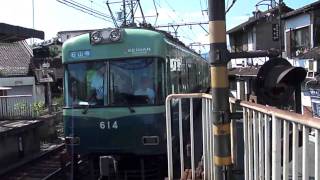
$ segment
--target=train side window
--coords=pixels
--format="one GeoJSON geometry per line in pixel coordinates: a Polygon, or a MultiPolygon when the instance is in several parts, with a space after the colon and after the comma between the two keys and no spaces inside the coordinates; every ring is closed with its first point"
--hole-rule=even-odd
{"type": "Polygon", "coordinates": [[[156,99],[156,103],[160,104],[164,103],[165,91],[165,64],[163,59],[158,59],[157,68],[157,79],[156,88],[158,93],[157,94],[156,99]]]}
{"type": "Polygon", "coordinates": [[[168,95],[171,91],[171,82],[170,78],[171,80],[170,67],[170,57],[168,56],[166,57],[165,68],[165,87],[168,87],[164,89],[166,89],[165,95],[168,95]]]}

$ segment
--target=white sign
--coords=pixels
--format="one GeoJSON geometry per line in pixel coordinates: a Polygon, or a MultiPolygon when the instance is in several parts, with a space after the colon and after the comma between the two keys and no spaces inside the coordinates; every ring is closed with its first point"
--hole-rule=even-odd
{"type": "Polygon", "coordinates": [[[49,68],[50,67],[50,63],[43,63],[42,66],[44,68],[49,68]]]}
{"type": "Polygon", "coordinates": [[[46,78],[40,78],[39,81],[40,83],[53,82],[53,78],[52,77],[48,77],[46,78]]]}

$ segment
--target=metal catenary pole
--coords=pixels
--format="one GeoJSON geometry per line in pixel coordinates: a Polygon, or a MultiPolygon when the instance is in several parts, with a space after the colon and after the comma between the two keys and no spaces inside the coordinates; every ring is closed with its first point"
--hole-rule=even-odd
{"type": "Polygon", "coordinates": [[[208,0],[209,20],[209,32],[210,52],[211,86],[212,90],[213,110],[213,129],[215,141],[214,142],[214,162],[216,166],[214,174],[215,174],[215,179],[220,180],[227,179],[226,171],[231,164],[230,126],[228,95],[229,95],[229,87],[227,67],[228,60],[228,53],[226,43],[226,34],[225,11],[225,0],[208,0]]]}

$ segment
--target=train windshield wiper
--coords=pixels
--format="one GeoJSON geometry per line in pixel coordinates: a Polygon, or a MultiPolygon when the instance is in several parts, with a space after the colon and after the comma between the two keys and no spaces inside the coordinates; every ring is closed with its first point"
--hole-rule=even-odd
{"type": "Polygon", "coordinates": [[[125,94],[123,93],[122,92],[121,97],[125,102],[128,108],[131,113],[135,113],[135,111],[132,106],[131,101],[130,95],[129,94],[125,94]]]}
{"type": "Polygon", "coordinates": [[[127,104],[127,106],[129,110],[131,113],[135,113],[135,111],[132,107],[132,104],[130,103],[129,96],[125,96],[124,98],[127,104]]]}
{"type": "Polygon", "coordinates": [[[90,106],[90,103],[89,102],[81,101],[80,100],[79,104],[81,107],[85,107],[82,112],[82,114],[86,114],[90,106]]]}

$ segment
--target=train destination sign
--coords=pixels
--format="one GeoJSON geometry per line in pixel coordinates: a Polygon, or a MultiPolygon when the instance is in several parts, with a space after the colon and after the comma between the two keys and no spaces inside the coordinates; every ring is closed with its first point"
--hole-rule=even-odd
{"type": "Polygon", "coordinates": [[[89,50],[80,50],[76,51],[70,51],[69,56],[71,57],[69,58],[75,59],[86,58],[91,56],[91,51],[89,50]]]}

